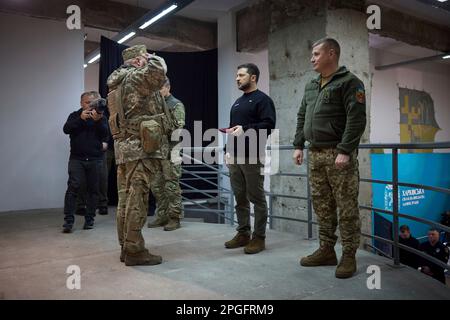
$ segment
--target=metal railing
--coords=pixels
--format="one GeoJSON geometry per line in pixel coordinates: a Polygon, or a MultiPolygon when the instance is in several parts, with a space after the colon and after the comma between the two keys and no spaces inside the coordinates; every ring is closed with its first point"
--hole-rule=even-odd
{"type": "MultiPolygon", "coordinates": [[[[361,178],[359,182],[392,185],[393,201],[393,207],[391,211],[367,205],[359,205],[360,209],[386,214],[392,216],[393,240],[374,235],[361,232],[361,236],[387,244],[392,245],[393,251],[392,257],[387,254],[382,253],[393,260],[395,266],[400,266],[400,257],[399,248],[415,254],[444,268],[450,268],[447,264],[423,252],[399,243],[399,218],[404,218],[423,223],[443,231],[450,233],[450,228],[437,222],[399,212],[399,202],[398,193],[399,187],[407,187],[420,188],[450,195],[450,189],[441,187],[401,182],[399,181],[398,152],[403,149],[415,150],[420,149],[450,149],[450,142],[441,142],[437,143],[379,144],[360,144],[358,149],[389,149],[392,153],[392,181],[361,178]]],[[[305,155],[306,173],[286,173],[280,172],[271,176],[286,177],[301,177],[306,178],[306,196],[300,196],[285,194],[281,194],[265,191],[268,198],[268,206],[269,228],[273,228],[273,219],[285,220],[306,223],[308,239],[313,239],[313,225],[318,225],[313,219],[313,209],[311,197],[311,192],[308,174],[309,170],[308,149],[305,147],[305,155]],[[303,219],[273,215],[273,202],[274,198],[286,198],[302,200],[307,202],[307,218],[303,219]]],[[[196,192],[203,194],[206,198],[217,201],[217,209],[212,209],[202,205],[195,201],[183,196],[183,200],[203,208],[193,210],[206,210],[217,214],[228,220],[231,225],[238,222],[234,219],[235,214],[234,207],[234,199],[232,191],[224,187],[221,182],[222,177],[229,177],[229,173],[213,166],[205,163],[183,152],[182,157],[198,165],[202,165],[212,171],[191,171],[183,170],[184,175],[191,175],[196,179],[204,181],[214,187],[214,189],[202,190],[195,189],[185,182],[186,178],[182,179],[180,183],[190,190],[183,190],[183,193],[196,192]],[[217,183],[213,182],[200,174],[214,174],[216,175],[217,183]],[[224,202],[224,194],[229,195],[224,202]],[[221,204],[226,206],[221,210],[221,204]]],[[[203,148],[197,147],[195,148],[183,148],[183,151],[195,152],[214,151],[220,155],[224,147],[215,147],[203,148]]],[[[272,149],[293,151],[295,147],[288,145],[267,146],[268,151],[272,149]]],[[[374,251],[381,252],[377,247],[370,246],[374,251]]]]}

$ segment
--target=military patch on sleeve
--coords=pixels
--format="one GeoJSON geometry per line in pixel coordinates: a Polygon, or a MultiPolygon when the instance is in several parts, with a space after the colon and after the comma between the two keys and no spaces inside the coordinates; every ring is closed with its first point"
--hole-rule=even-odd
{"type": "Polygon", "coordinates": [[[358,102],[359,103],[365,103],[365,92],[363,88],[358,88],[356,92],[356,99],[358,102]]]}

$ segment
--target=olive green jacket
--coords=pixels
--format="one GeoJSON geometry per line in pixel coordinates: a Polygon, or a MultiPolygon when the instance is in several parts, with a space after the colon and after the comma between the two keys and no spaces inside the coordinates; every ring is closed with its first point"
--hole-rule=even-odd
{"type": "Polygon", "coordinates": [[[305,87],[305,92],[297,116],[297,123],[296,132],[293,144],[296,149],[303,149],[306,141],[310,142],[310,148],[325,148],[334,147],[338,149],[340,153],[349,154],[357,148],[366,125],[366,110],[364,84],[354,74],[350,72],[344,67],[340,67],[327,84],[322,88],[320,88],[321,77],[320,76],[310,81],[305,87]]]}

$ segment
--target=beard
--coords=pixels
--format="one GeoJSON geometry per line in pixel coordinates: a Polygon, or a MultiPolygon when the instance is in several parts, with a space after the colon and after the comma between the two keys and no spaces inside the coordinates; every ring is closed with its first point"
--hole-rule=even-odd
{"type": "Polygon", "coordinates": [[[247,83],[244,83],[237,87],[241,90],[244,91],[250,88],[250,82],[245,82],[247,83]]]}

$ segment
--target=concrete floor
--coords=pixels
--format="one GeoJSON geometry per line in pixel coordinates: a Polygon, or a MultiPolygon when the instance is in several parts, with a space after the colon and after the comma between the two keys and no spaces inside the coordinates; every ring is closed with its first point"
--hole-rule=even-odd
{"type": "Polygon", "coordinates": [[[0,299],[450,299],[450,289],[438,282],[410,268],[394,269],[387,264],[391,261],[363,251],[358,252],[358,274],[351,279],[339,280],[334,277],[334,267],[303,268],[298,265],[298,258],[314,250],[317,245],[317,241],[307,241],[296,235],[271,231],[267,235],[267,250],[257,255],[244,255],[242,249],[228,250],[223,248],[223,243],[235,234],[231,226],[191,222],[183,222],[183,228],[172,232],[165,232],[161,229],[145,229],[145,237],[150,251],[162,255],[164,260],[163,264],[157,266],[127,267],[119,261],[119,249],[116,238],[114,212],[107,216],[97,216],[95,230],[81,230],[83,219],[77,216],[76,228],[73,234],[61,234],[62,209],[0,213],[0,299]],[[66,286],[67,277],[66,270],[69,265],[78,265],[81,269],[81,290],[69,290],[66,286]],[[381,290],[368,290],[366,284],[368,275],[366,271],[369,265],[378,265],[381,269],[381,290]]]}

